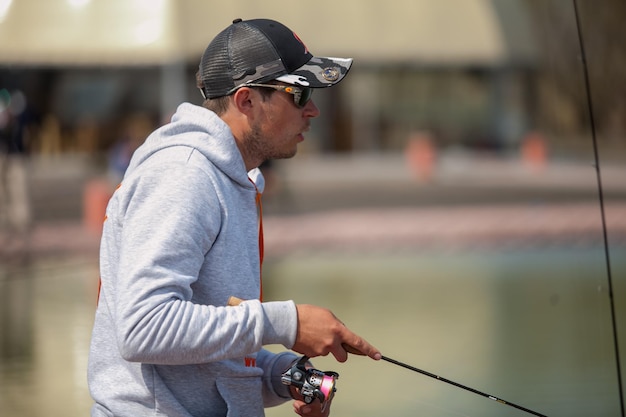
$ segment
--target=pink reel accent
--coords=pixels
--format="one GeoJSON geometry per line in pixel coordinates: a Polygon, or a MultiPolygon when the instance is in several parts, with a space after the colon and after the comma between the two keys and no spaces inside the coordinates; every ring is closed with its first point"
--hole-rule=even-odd
{"type": "Polygon", "coordinates": [[[323,393],[325,400],[325,401],[329,401],[332,397],[334,393],[334,390],[335,380],[333,377],[329,376],[324,376],[324,377],[321,384],[319,388],[322,393],[323,393]]]}

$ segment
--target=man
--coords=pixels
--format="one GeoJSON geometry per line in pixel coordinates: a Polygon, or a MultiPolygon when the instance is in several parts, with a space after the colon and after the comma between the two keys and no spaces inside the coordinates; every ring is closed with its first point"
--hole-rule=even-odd
{"type": "Polygon", "coordinates": [[[293,157],[312,119],[320,113],[311,98],[312,88],[330,87],[340,81],[350,68],[351,59],[314,58],[298,37],[281,23],[263,19],[244,21],[237,19],[210,43],[201,60],[197,81],[205,100],[203,107],[182,103],[168,124],[152,133],[134,155],[123,180],[108,204],[101,245],[101,288],[92,337],[89,366],[90,391],[94,400],[91,416],[263,416],[265,407],[285,402],[294,394],[294,410],[301,415],[328,415],[317,400],[308,405],[281,383],[280,376],[298,357],[289,351],[273,355],[262,346],[275,343],[310,357],[332,353],[339,362],[345,361],[350,346],[378,361],[381,352],[344,326],[329,310],[310,305],[295,305],[293,301],[261,302],[262,229],[257,212],[264,180],[256,167],[268,159],[293,157]],[[233,296],[244,302],[232,302],[233,296]]]}

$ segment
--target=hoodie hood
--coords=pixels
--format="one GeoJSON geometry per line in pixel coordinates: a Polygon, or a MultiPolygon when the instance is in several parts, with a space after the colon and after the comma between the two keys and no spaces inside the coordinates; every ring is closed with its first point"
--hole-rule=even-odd
{"type": "Polygon", "coordinates": [[[149,158],[157,152],[173,147],[186,146],[197,150],[221,171],[235,182],[247,188],[252,186],[251,179],[256,183],[257,188],[262,188],[263,184],[262,178],[255,169],[247,173],[243,159],[228,125],[213,112],[205,108],[188,103],[182,103],[172,117],[171,122],[154,131],[134,153],[125,175],[130,175],[149,158]]]}

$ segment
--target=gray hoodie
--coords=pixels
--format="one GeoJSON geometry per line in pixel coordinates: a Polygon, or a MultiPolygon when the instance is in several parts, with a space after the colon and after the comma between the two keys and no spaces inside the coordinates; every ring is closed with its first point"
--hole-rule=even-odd
{"type": "Polygon", "coordinates": [[[263,180],[257,169],[248,173],[229,127],[213,113],[201,107],[185,103],[179,106],[170,123],[156,130],[135,153],[123,180],[108,204],[100,251],[101,288],[92,336],[88,374],[90,391],[94,401],[91,416],[264,416],[263,407],[279,404],[289,399],[287,388],[280,383],[280,375],[297,356],[290,352],[274,354],[261,348],[265,345],[278,343],[290,349],[294,344],[297,328],[297,314],[293,301],[260,302],[260,269],[255,179],[261,192],[263,180]],[[226,306],[229,296],[249,300],[236,307],[226,306]]]}

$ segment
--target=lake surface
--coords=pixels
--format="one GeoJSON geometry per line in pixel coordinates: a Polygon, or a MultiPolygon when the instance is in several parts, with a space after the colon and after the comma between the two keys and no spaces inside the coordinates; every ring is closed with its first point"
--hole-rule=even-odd
{"type": "MultiPolygon", "coordinates": [[[[550,416],[619,416],[619,402],[611,320],[602,250],[586,248],[553,248],[548,250],[459,253],[404,254],[381,256],[327,256],[286,260],[268,269],[278,278],[270,281],[278,287],[274,290],[278,299],[292,294],[297,302],[321,304],[330,308],[351,328],[377,346],[385,355],[429,372],[550,416]]],[[[333,409],[336,415],[373,416],[521,416],[530,414],[385,362],[376,362],[360,357],[352,357],[344,365],[327,358],[315,360],[316,368],[340,372],[333,409]]],[[[625,252],[623,248],[613,252],[614,295],[618,306],[617,315],[620,335],[626,334],[625,252]]],[[[271,416],[288,416],[291,410],[270,411],[271,416]]]]}
{"type": "Polygon", "coordinates": [[[0,286],[0,414],[7,416],[33,417],[38,416],[88,416],[91,401],[86,388],[86,370],[89,340],[93,319],[97,290],[98,271],[96,262],[78,261],[43,261],[27,265],[5,265],[1,267],[0,286]]]}
{"type": "MultiPolygon", "coordinates": [[[[619,400],[606,270],[602,248],[572,246],[527,250],[498,250],[367,253],[309,253],[268,260],[264,269],[265,299],[287,299],[329,307],[344,322],[392,358],[550,416],[610,417],[619,415],[619,400]]],[[[0,415],[24,417],[88,415],[91,402],[86,387],[86,362],[96,296],[98,271],[96,260],[42,260],[28,265],[4,265],[0,267],[0,415]]],[[[343,365],[328,357],[314,360],[317,368],[340,373],[333,409],[334,416],[523,416],[528,414],[433,379],[384,362],[353,356],[343,365]]],[[[619,335],[626,335],[626,247],[613,247],[611,255],[619,335]]],[[[268,410],[268,416],[294,416],[290,405],[268,410]]],[[[626,341],[622,340],[622,362],[626,341]]]]}

